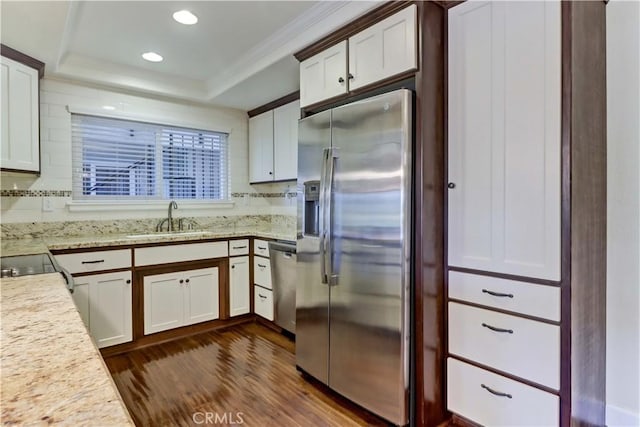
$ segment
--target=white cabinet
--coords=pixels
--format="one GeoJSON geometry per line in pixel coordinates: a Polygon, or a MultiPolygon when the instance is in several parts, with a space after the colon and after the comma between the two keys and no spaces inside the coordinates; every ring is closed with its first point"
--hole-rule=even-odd
{"type": "Polygon", "coordinates": [[[278,181],[287,180],[293,180],[297,179],[298,135],[298,121],[300,117],[300,101],[294,101],[273,110],[274,130],[273,158],[274,164],[274,180],[278,181]]]}
{"type": "Polygon", "coordinates": [[[40,173],[39,126],[39,72],[35,69],[5,57],[1,57],[1,77],[0,96],[1,100],[0,111],[1,118],[0,139],[1,154],[0,159],[0,164],[3,169],[40,173]]]}
{"type": "Polygon", "coordinates": [[[303,107],[340,95],[347,93],[347,42],[343,41],[305,60],[300,63],[300,106],[303,107]]]}
{"type": "Polygon", "coordinates": [[[339,43],[305,60],[300,63],[300,105],[304,107],[338,96],[411,70],[416,70],[418,66],[417,59],[417,5],[411,5],[339,43]]]}
{"type": "Polygon", "coordinates": [[[270,110],[249,119],[249,182],[256,182],[273,181],[273,110],[270,110]]]}
{"type": "Polygon", "coordinates": [[[416,31],[417,13],[417,6],[413,5],[403,9],[392,16],[381,21],[349,38],[348,42],[349,70],[349,77],[348,82],[349,90],[354,90],[389,77],[411,70],[417,69],[417,35],[416,31]]]}
{"type": "Polygon", "coordinates": [[[217,319],[219,315],[219,276],[217,267],[144,276],[143,282],[144,290],[144,331],[145,335],[187,325],[217,319]]]}
{"type": "Polygon", "coordinates": [[[274,312],[273,291],[271,290],[265,289],[259,286],[254,286],[254,310],[256,314],[268,320],[273,321],[274,319],[274,312]]]}
{"type": "Polygon", "coordinates": [[[83,273],[87,273],[99,271],[127,268],[131,267],[131,249],[120,249],[118,250],[94,251],[66,254],[55,255],[55,259],[58,264],[72,274],[83,273]]]}
{"type": "Polygon", "coordinates": [[[559,424],[559,397],[557,396],[457,360],[450,357],[447,361],[448,372],[447,385],[447,406],[449,410],[461,415],[477,424],[487,426],[554,426],[559,424]]]}
{"type": "Polygon", "coordinates": [[[73,298],[81,317],[99,349],[100,348],[132,341],[132,304],[131,271],[98,274],[74,278],[75,284],[73,298]]]}
{"type": "Polygon", "coordinates": [[[268,289],[272,289],[271,270],[270,259],[254,256],[254,284],[261,286],[268,289]]]}
{"type": "Polygon", "coordinates": [[[448,205],[448,259],[451,266],[553,280],[560,280],[560,176],[561,60],[560,2],[466,2],[449,10],[448,124],[449,176],[448,205]]]}
{"type": "Polygon", "coordinates": [[[229,290],[230,308],[230,317],[250,313],[250,287],[249,264],[249,256],[238,257],[230,258],[229,262],[230,268],[229,290]]]}
{"type": "Polygon", "coordinates": [[[297,159],[298,121],[300,113],[300,104],[298,100],[263,113],[249,119],[249,179],[251,183],[288,180],[295,180],[297,176],[297,159]]]}

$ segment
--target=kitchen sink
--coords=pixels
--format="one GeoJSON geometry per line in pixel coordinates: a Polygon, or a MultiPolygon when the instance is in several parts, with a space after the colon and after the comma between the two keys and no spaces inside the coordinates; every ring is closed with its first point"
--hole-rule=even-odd
{"type": "Polygon", "coordinates": [[[183,232],[177,231],[179,232],[166,232],[162,233],[160,232],[156,232],[141,234],[137,234],[127,235],[126,237],[131,239],[142,238],[160,237],[183,236],[192,236],[205,235],[211,233],[208,231],[195,231],[183,232]]]}

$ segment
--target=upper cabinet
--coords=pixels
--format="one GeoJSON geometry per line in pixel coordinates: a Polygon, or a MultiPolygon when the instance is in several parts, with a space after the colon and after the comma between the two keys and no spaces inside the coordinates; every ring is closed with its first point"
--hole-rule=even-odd
{"type": "Polygon", "coordinates": [[[560,244],[561,72],[560,4],[556,2],[467,2],[449,10],[448,73],[449,88],[448,109],[448,163],[449,182],[448,199],[448,259],[451,266],[553,280],[560,280],[560,244]]]}
{"type": "Polygon", "coordinates": [[[330,98],[347,93],[347,42],[343,41],[331,47],[300,63],[300,103],[302,107],[330,98]]]}
{"type": "Polygon", "coordinates": [[[348,42],[349,62],[349,90],[354,90],[406,71],[417,68],[416,6],[413,5],[404,9],[392,16],[372,26],[349,38],[348,42]]]}
{"type": "Polygon", "coordinates": [[[273,181],[274,177],[273,172],[273,143],[274,139],[273,130],[273,109],[249,119],[249,180],[251,183],[258,182],[273,181]]]}
{"type": "MultiPolygon", "coordinates": [[[[35,173],[40,173],[39,98],[39,76],[40,70],[4,56],[1,56],[1,79],[0,94],[1,102],[0,109],[1,121],[0,142],[1,152],[0,163],[2,170],[35,173]]],[[[24,57],[37,64],[45,66],[32,58],[24,57]]],[[[3,55],[8,49],[3,46],[3,55]]]]}
{"type": "Polygon", "coordinates": [[[303,60],[300,64],[300,103],[303,107],[329,99],[409,71],[417,69],[417,5],[411,5],[363,30],[309,58],[303,60]]]}
{"type": "Polygon", "coordinates": [[[300,104],[297,100],[249,118],[249,183],[255,183],[275,181],[293,180],[297,179],[297,155],[298,121],[300,113],[300,104]]]}

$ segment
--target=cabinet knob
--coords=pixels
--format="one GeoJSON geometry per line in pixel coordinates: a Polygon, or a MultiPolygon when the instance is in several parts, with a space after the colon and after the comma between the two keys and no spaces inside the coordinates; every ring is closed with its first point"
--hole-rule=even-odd
{"type": "Polygon", "coordinates": [[[273,175],[273,172],[271,171],[270,170],[269,175],[273,175]]]}
{"type": "Polygon", "coordinates": [[[235,265],[232,265],[231,268],[234,269],[235,269],[235,265]]]}
{"type": "Polygon", "coordinates": [[[184,283],[184,280],[180,279],[179,282],[180,284],[184,283]]]}
{"type": "Polygon", "coordinates": [[[126,284],[130,284],[131,282],[131,280],[126,280],[126,284]]]}
{"type": "Polygon", "coordinates": [[[190,279],[186,279],[186,283],[189,283],[190,281],[190,279]]]}
{"type": "Polygon", "coordinates": [[[343,77],[339,77],[338,82],[339,83],[344,83],[345,81],[343,77]]]}
{"type": "Polygon", "coordinates": [[[348,73],[348,79],[350,80],[354,79],[354,75],[350,73],[348,73]]]}
{"type": "Polygon", "coordinates": [[[456,186],[456,184],[452,182],[449,182],[447,186],[450,189],[454,189],[456,186]]]}

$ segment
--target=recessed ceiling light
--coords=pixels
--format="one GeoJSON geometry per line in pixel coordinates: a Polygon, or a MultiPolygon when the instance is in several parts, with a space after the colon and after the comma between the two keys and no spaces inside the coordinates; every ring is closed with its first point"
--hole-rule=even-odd
{"type": "Polygon", "coordinates": [[[173,15],[174,20],[175,20],[180,23],[186,25],[192,25],[197,23],[198,22],[198,18],[194,14],[187,10],[182,10],[175,12],[173,15]]]}
{"type": "Polygon", "coordinates": [[[164,58],[160,55],[154,52],[145,52],[147,53],[143,53],[142,56],[145,60],[152,62],[161,62],[163,59],[164,58]]]}
{"type": "Polygon", "coordinates": [[[109,105],[104,105],[102,108],[106,110],[115,110],[116,108],[116,107],[109,105]]]}

